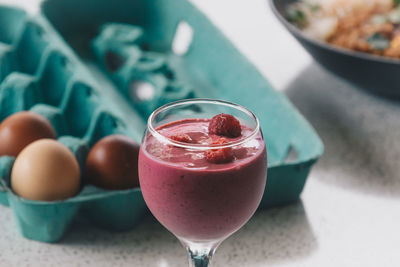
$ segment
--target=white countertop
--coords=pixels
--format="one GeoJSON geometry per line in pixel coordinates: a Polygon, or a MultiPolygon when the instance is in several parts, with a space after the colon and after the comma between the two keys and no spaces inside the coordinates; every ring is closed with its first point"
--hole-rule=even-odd
{"type": "MultiPolygon", "coordinates": [[[[400,266],[400,220],[400,105],[365,93],[336,78],[319,67],[277,21],[268,7],[267,0],[195,0],[195,2],[258,67],[277,89],[284,91],[316,129],[325,144],[325,154],[311,172],[300,202],[284,207],[259,212],[237,233],[224,242],[216,253],[213,266],[313,266],[317,267],[360,266],[400,266]]],[[[154,266],[158,267],[187,266],[185,251],[174,237],[153,219],[147,219],[129,233],[111,233],[85,225],[74,225],[65,238],[59,244],[46,244],[24,239],[18,234],[10,208],[0,206],[0,266],[154,266]]],[[[24,2],[20,0],[3,2],[24,2]]]]}

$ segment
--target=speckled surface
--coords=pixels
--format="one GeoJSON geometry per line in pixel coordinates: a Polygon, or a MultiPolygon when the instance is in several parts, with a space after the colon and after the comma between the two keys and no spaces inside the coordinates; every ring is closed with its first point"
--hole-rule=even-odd
{"type": "MultiPolygon", "coordinates": [[[[214,266],[335,266],[400,266],[399,246],[400,240],[400,135],[400,104],[377,98],[354,88],[322,70],[285,31],[273,17],[265,0],[244,1],[240,0],[194,0],[260,69],[270,80],[277,89],[284,91],[315,127],[326,145],[326,153],[312,171],[300,202],[289,206],[257,213],[246,226],[222,244],[215,257],[214,266]]],[[[23,239],[17,232],[10,209],[0,206],[0,266],[154,266],[159,267],[186,266],[185,252],[176,239],[151,218],[147,218],[133,231],[126,233],[109,233],[82,223],[74,224],[66,237],[59,244],[45,244],[23,239]]]]}

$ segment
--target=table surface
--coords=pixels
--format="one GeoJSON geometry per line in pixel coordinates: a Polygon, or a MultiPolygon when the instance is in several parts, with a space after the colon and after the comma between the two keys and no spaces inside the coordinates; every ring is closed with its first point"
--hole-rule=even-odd
{"type": "MultiPolygon", "coordinates": [[[[395,103],[369,95],[321,69],[275,19],[269,8],[266,0],[193,0],[261,71],[277,89],[285,93],[317,130],[325,145],[325,154],[311,172],[300,202],[288,206],[259,212],[238,232],[221,245],[214,259],[214,266],[395,266],[400,263],[398,248],[400,241],[400,209],[399,205],[400,189],[400,115],[400,104],[395,103]]],[[[24,239],[18,234],[10,208],[0,206],[0,266],[155,266],[160,267],[187,266],[185,251],[174,237],[152,218],[146,219],[130,233],[111,233],[82,224],[74,225],[65,238],[58,244],[46,244],[24,239]]],[[[28,8],[34,8],[37,1],[30,0],[28,8]]],[[[22,4],[25,0],[11,1],[2,1],[22,4]]]]}

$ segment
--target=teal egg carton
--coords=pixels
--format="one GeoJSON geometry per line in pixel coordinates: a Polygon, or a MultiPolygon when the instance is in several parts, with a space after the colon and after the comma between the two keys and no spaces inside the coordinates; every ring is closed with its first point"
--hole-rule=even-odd
{"type": "MultiPolygon", "coordinates": [[[[162,104],[175,100],[195,97],[221,99],[238,103],[250,109],[258,116],[266,140],[268,153],[268,175],[265,193],[260,208],[266,208],[289,203],[298,200],[312,166],[322,154],[323,146],[316,132],[281,92],[275,91],[266,79],[259,72],[204,15],[187,0],[131,0],[84,0],[47,0],[42,3],[40,14],[31,16],[18,9],[5,7],[0,8],[0,120],[20,110],[31,110],[48,118],[56,129],[60,141],[74,152],[83,170],[86,157],[91,146],[102,137],[115,133],[127,135],[137,142],[141,139],[149,113],[162,104]],[[146,89],[144,95],[139,88],[146,89]]],[[[64,201],[50,202],[29,201],[16,196],[10,188],[10,173],[14,157],[0,157],[0,174],[4,182],[0,200],[5,204],[9,203],[14,213],[18,227],[25,237],[46,242],[55,242],[63,236],[71,221],[77,216],[83,216],[97,225],[108,229],[125,230],[131,229],[147,212],[140,189],[109,191],[83,184],[79,195],[64,201]]]]}
{"type": "MultiPolygon", "coordinates": [[[[222,99],[240,104],[250,109],[258,116],[267,145],[268,155],[268,175],[265,193],[260,207],[263,208],[286,204],[298,200],[312,166],[323,153],[323,144],[315,131],[312,127],[281,92],[277,92],[248,59],[238,51],[230,41],[210,21],[206,16],[187,0],[134,0],[130,1],[120,0],[88,0],[84,1],[76,0],[48,0],[43,2],[41,10],[44,15],[94,74],[102,80],[114,80],[112,89],[124,92],[128,76],[122,77],[126,69],[123,63],[131,61],[129,53],[123,52],[131,49],[130,45],[161,54],[165,58],[167,66],[174,71],[174,78],[184,84],[188,84],[196,97],[222,99]],[[108,51],[118,54],[119,59],[115,69],[107,69],[106,65],[108,51]],[[118,37],[118,28],[125,33],[118,37]],[[64,17],[73,17],[73,20],[65,20],[64,17]]],[[[135,100],[129,97],[125,99],[135,107],[135,100]]]]}
{"type": "Polygon", "coordinates": [[[8,205],[12,208],[17,226],[24,237],[45,242],[55,242],[63,236],[72,220],[79,214],[99,226],[114,230],[124,230],[131,229],[147,210],[139,187],[128,190],[112,191],[103,190],[90,185],[85,185],[84,169],[86,158],[90,148],[102,137],[113,134],[123,134],[139,142],[145,125],[139,114],[131,114],[136,112],[130,110],[129,120],[119,115],[116,110],[102,93],[82,64],[42,16],[30,16],[20,9],[0,6],[0,47],[2,48],[0,56],[1,75],[0,84],[0,117],[1,121],[10,115],[23,110],[29,110],[47,118],[55,128],[59,141],[68,147],[75,155],[81,168],[82,186],[80,193],[76,196],[63,201],[46,202],[28,200],[15,195],[10,187],[10,174],[15,158],[7,156],[0,157],[0,171],[2,182],[0,197],[2,204],[8,205]],[[136,121],[132,125],[131,120],[136,121]]]}

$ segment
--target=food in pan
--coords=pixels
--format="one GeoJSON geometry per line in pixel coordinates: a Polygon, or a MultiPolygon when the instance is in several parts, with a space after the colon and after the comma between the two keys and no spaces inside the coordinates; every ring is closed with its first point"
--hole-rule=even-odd
{"type": "Polygon", "coordinates": [[[315,39],[325,41],[333,45],[352,50],[394,58],[400,58],[400,0],[300,0],[288,6],[286,11],[287,19],[302,30],[305,34],[315,39]]]}

